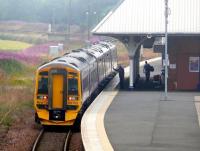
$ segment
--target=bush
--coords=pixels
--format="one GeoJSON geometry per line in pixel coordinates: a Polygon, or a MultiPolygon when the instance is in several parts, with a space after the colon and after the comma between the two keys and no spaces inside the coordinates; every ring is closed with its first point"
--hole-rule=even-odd
{"type": "Polygon", "coordinates": [[[8,74],[14,74],[22,72],[24,67],[25,67],[23,64],[15,60],[10,60],[4,59],[6,60],[0,60],[0,68],[5,72],[8,74]]]}

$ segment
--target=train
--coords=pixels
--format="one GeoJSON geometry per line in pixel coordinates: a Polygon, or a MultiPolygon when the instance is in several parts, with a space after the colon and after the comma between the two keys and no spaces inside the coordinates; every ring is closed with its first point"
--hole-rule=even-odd
{"type": "Polygon", "coordinates": [[[44,64],[37,68],[36,73],[34,100],[35,122],[39,123],[44,126],[54,125],[67,126],[73,126],[78,116],[82,114],[85,110],[89,104],[91,97],[102,85],[108,79],[114,75],[115,71],[114,69],[117,68],[117,49],[114,43],[104,41],[93,45],[87,48],[84,48],[73,50],[69,53],[64,54],[62,57],[56,58],[47,63],[44,64]]]}

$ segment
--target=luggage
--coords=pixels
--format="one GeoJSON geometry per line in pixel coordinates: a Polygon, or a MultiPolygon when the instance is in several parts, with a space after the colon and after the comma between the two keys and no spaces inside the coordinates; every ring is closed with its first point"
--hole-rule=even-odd
{"type": "Polygon", "coordinates": [[[160,83],[161,77],[160,75],[154,75],[153,77],[153,81],[159,81],[160,83]]]}
{"type": "Polygon", "coordinates": [[[149,71],[152,72],[154,71],[154,67],[150,65],[149,67],[149,71]]]}

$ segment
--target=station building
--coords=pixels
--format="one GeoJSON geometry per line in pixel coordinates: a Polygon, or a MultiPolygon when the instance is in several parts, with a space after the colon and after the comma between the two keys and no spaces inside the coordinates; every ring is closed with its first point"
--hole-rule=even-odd
{"type": "Polygon", "coordinates": [[[198,36],[177,36],[175,37],[169,37],[169,52],[169,75],[168,82],[169,90],[199,90],[198,86],[200,82],[200,37],[198,36]]]}
{"type": "MultiPolygon", "coordinates": [[[[121,41],[126,47],[129,53],[130,66],[130,70],[129,87],[133,89],[135,78],[139,71],[139,57],[141,45],[144,46],[147,41],[153,41],[151,48],[156,42],[155,38],[164,37],[165,33],[165,0],[122,0],[117,6],[117,7],[110,11],[107,15],[91,32],[96,35],[110,36],[115,38],[121,41]]],[[[200,82],[200,0],[168,0],[169,11],[168,24],[168,51],[169,61],[168,86],[169,90],[197,90],[198,86],[200,82]]],[[[160,52],[163,53],[163,50],[160,52]]]]}

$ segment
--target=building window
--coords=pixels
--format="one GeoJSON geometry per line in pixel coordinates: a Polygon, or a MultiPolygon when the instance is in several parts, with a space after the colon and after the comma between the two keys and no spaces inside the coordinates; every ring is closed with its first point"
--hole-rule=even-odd
{"type": "Polygon", "coordinates": [[[189,72],[199,72],[199,61],[200,61],[199,57],[189,57],[189,72]]]}

